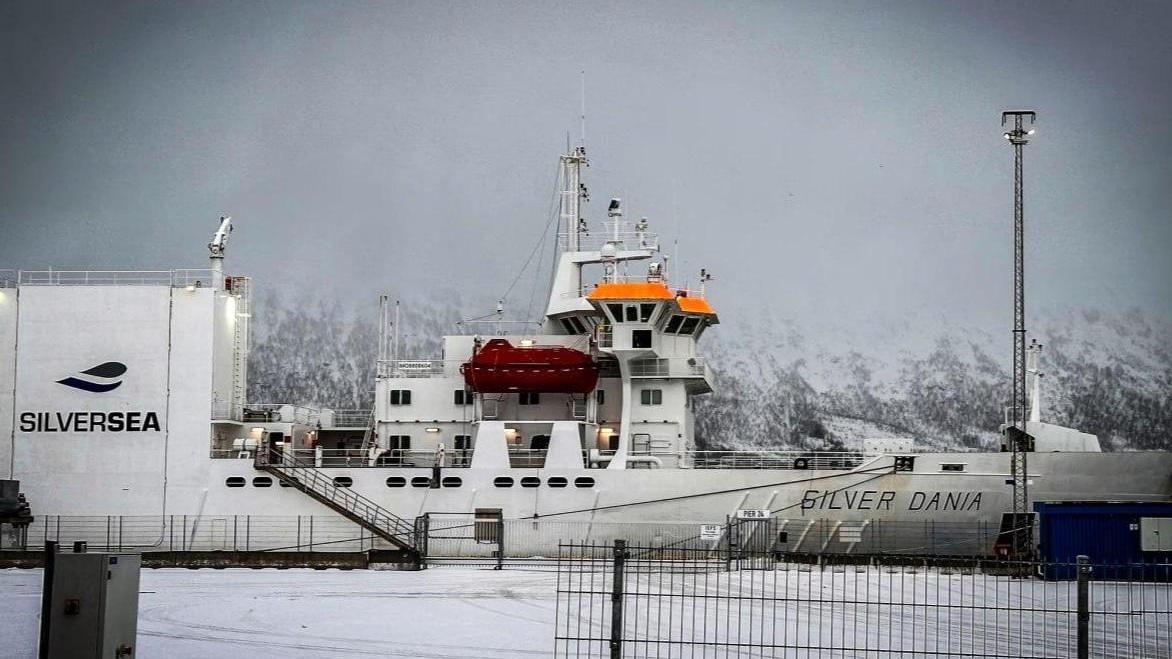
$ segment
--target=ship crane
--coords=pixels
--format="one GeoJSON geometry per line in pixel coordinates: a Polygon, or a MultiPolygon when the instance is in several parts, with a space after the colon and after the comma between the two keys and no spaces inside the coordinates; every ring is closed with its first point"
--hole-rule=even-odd
{"type": "Polygon", "coordinates": [[[228,238],[231,233],[233,228],[231,216],[220,216],[220,224],[211,241],[208,245],[211,260],[212,270],[218,275],[222,274],[222,265],[225,254],[228,238]]]}

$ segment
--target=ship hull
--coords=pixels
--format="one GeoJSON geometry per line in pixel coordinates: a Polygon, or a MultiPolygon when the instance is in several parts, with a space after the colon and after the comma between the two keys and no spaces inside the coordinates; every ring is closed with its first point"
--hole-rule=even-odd
{"type": "MultiPolygon", "coordinates": [[[[608,541],[613,536],[644,534],[682,538],[697,534],[700,524],[723,524],[743,509],[768,510],[802,551],[865,551],[868,545],[859,543],[863,531],[885,537],[885,549],[989,555],[1003,514],[1012,508],[1008,454],[919,454],[913,471],[894,472],[894,458],[883,456],[852,470],[740,469],[584,470],[443,468],[445,487],[412,487],[411,479],[432,476],[430,468],[334,467],[320,469],[325,475],[350,477],[353,489],[397,515],[410,520],[426,515],[466,522],[477,510],[499,510],[510,523],[524,523],[525,533],[510,543],[509,555],[552,555],[562,540],[608,541]],[[941,464],[965,464],[964,472],[940,471],[941,464]],[[513,487],[498,487],[494,481],[503,475],[513,479],[513,487]],[[520,487],[525,477],[539,479],[538,487],[520,487]],[[407,480],[405,487],[387,487],[397,477],[407,480]],[[562,477],[566,487],[550,487],[562,477]]],[[[39,515],[96,516],[182,516],[222,518],[248,516],[337,516],[332,511],[293,488],[255,486],[253,479],[267,477],[247,459],[205,459],[169,476],[164,499],[119,499],[114,492],[79,499],[59,476],[55,487],[28,480],[24,488],[39,515]],[[227,487],[232,478],[244,478],[244,487],[227,487]]],[[[1055,453],[1031,455],[1031,501],[1108,500],[1167,500],[1172,497],[1172,452],[1147,453],[1055,453]]],[[[471,544],[455,553],[476,553],[471,544]]]]}

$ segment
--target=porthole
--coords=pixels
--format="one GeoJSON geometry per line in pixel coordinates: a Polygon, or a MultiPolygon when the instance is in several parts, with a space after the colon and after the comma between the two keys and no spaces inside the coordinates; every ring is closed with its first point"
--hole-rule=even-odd
{"type": "Polygon", "coordinates": [[[427,476],[416,476],[411,479],[411,486],[418,488],[423,488],[430,487],[431,482],[431,478],[427,476]]]}
{"type": "Polygon", "coordinates": [[[335,487],[341,487],[348,488],[352,486],[353,482],[352,478],[347,476],[338,476],[333,479],[333,483],[335,487]]]}
{"type": "Polygon", "coordinates": [[[252,484],[253,486],[263,488],[271,487],[273,483],[272,477],[263,476],[253,477],[252,484]]]}
{"type": "Polygon", "coordinates": [[[502,488],[508,488],[514,486],[514,480],[512,477],[504,476],[497,476],[493,482],[495,487],[502,488]]]}
{"type": "Polygon", "coordinates": [[[442,478],[441,483],[443,487],[460,487],[462,484],[462,478],[455,476],[448,476],[442,478]]]}
{"type": "Polygon", "coordinates": [[[555,476],[547,479],[547,483],[548,487],[553,488],[564,488],[568,486],[568,481],[566,477],[555,476]]]}
{"type": "Polygon", "coordinates": [[[576,477],[574,483],[575,487],[582,488],[590,488],[594,487],[595,483],[594,479],[591,477],[576,477]]]}
{"type": "Polygon", "coordinates": [[[281,487],[294,487],[294,484],[286,479],[282,478],[277,481],[281,487]]]}
{"type": "Polygon", "coordinates": [[[405,487],[406,483],[406,478],[399,476],[391,476],[386,479],[386,487],[397,488],[405,487]]]}
{"type": "Polygon", "coordinates": [[[520,483],[522,488],[535,488],[540,486],[540,478],[531,476],[526,476],[521,479],[520,483]]]}
{"type": "Polygon", "coordinates": [[[246,482],[244,477],[228,477],[225,482],[225,486],[235,488],[244,487],[246,482]]]}

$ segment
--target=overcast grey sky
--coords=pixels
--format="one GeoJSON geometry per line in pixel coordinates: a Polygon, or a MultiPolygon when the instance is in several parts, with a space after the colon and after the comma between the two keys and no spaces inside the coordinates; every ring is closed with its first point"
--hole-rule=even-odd
{"type": "MultiPolygon", "coordinates": [[[[590,220],[603,219],[606,198],[623,195],[630,215],[646,215],[669,242],[678,235],[685,268],[716,272],[712,298],[739,306],[758,302],[781,314],[838,314],[853,318],[935,308],[981,323],[1009,323],[1012,151],[1001,137],[1000,110],[1020,107],[1039,111],[1038,133],[1026,152],[1029,300],[1049,306],[1139,307],[1172,315],[1172,2],[614,2],[54,2],[9,0],[0,9],[0,267],[73,269],[202,267],[218,213],[232,213],[238,222],[229,251],[229,270],[254,275],[262,288],[291,283],[361,299],[383,289],[408,298],[434,287],[461,286],[474,295],[496,296],[508,285],[546,224],[558,154],[578,122],[579,70],[587,71],[590,220]]],[[[526,303],[531,289],[527,278],[509,302],[526,303]]]]}

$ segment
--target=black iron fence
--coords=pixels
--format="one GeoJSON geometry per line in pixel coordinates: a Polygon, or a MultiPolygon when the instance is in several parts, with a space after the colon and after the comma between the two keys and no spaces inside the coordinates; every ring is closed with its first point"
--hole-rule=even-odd
{"type": "Polygon", "coordinates": [[[1058,572],[1075,578],[1053,581],[1055,564],[996,562],[982,559],[875,557],[862,564],[789,563],[784,553],[753,547],[713,547],[697,542],[667,548],[633,545],[617,539],[613,544],[589,543],[561,544],[558,556],[555,657],[705,657],[880,658],[909,657],[982,659],[1062,657],[1147,658],[1172,656],[1172,565],[1150,566],[1138,571],[1094,564],[1082,557],[1058,572]],[[1106,570],[1115,580],[1098,580],[1106,570]]]}

